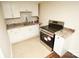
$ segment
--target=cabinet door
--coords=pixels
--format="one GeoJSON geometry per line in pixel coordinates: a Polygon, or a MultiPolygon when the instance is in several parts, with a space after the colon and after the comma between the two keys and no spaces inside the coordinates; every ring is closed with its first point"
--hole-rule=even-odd
{"type": "Polygon", "coordinates": [[[18,28],[11,29],[7,30],[9,37],[11,43],[15,43],[25,40],[29,39],[36,36],[39,36],[39,25],[37,24],[38,25],[26,26],[18,28]]]}
{"type": "Polygon", "coordinates": [[[2,5],[4,14],[4,18],[13,18],[20,17],[20,12],[23,11],[31,11],[32,12],[32,16],[38,16],[38,2],[2,2],[2,5]]]}
{"type": "Polygon", "coordinates": [[[4,18],[12,18],[13,16],[11,6],[12,5],[8,2],[2,2],[2,6],[4,15],[4,18]]]}
{"type": "Polygon", "coordinates": [[[57,35],[55,37],[54,47],[54,51],[61,56],[66,52],[64,48],[65,39],[57,35]]]}
{"type": "Polygon", "coordinates": [[[2,6],[4,15],[4,18],[13,18],[20,17],[20,14],[18,4],[15,2],[2,2],[2,6]]]}
{"type": "Polygon", "coordinates": [[[28,1],[26,2],[17,2],[19,10],[22,11],[31,11],[32,12],[32,16],[38,16],[38,2],[33,2],[29,1],[31,2],[28,1]]]}
{"type": "Polygon", "coordinates": [[[13,17],[14,18],[20,17],[20,12],[19,11],[20,7],[17,2],[10,2],[11,4],[13,17]]]}
{"type": "Polygon", "coordinates": [[[38,2],[33,2],[35,3],[32,3],[30,10],[32,11],[32,16],[38,16],[38,2]]]}

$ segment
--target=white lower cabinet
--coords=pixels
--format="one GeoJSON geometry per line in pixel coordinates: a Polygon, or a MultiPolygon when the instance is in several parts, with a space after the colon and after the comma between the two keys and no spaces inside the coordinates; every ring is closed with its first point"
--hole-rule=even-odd
{"type": "Polygon", "coordinates": [[[39,25],[38,24],[36,25],[26,26],[12,29],[9,29],[8,32],[9,38],[11,43],[16,43],[21,41],[26,40],[39,35],[39,25]]]}
{"type": "Polygon", "coordinates": [[[57,35],[55,35],[55,39],[54,46],[54,51],[60,56],[62,56],[66,51],[64,47],[65,43],[65,39],[64,38],[57,35]]]}

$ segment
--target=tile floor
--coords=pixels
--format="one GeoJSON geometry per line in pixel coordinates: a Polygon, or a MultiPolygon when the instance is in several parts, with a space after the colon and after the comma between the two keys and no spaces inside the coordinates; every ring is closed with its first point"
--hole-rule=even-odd
{"type": "Polygon", "coordinates": [[[16,58],[43,58],[50,54],[51,52],[45,47],[40,43],[40,38],[39,37],[35,37],[24,41],[18,42],[20,43],[13,44],[12,48],[13,50],[13,57],[16,58]]]}

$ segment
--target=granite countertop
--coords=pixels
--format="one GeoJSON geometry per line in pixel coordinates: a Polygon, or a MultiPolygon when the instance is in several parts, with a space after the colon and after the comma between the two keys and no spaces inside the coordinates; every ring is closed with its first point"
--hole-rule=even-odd
{"type": "Polygon", "coordinates": [[[73,29],[67,28],[65,27],[61,30],[56,32],[55,34],[61,37],[66,38],[67,38],[74,33],[75,30],[73,29]]]}
{"type": "Polygon", "coordinates": [[[7,29],[9,29],[21,27],[33,25],[38,24],[40,23],[17,23],[15,24],[16,23],[7,25],[7,29]]]}

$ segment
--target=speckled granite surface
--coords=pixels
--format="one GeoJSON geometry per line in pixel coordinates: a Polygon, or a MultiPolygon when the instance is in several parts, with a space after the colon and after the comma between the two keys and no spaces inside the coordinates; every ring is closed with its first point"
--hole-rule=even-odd
{"type": "Polygon", "coordinates": [[[74,33],[75,30],[68,28],[64,27],[63,29],[55,33],[55,34],[60,36],[64,38],[67,38],[74,33]]]}
{"type": "Polygon", "coordinates": [[[18,24],[13,24],[7,25],[7,29],[11,29],[20,27],[29,26],[37,24],[40,24],[38,23],[16,23],[18,24]]]}

